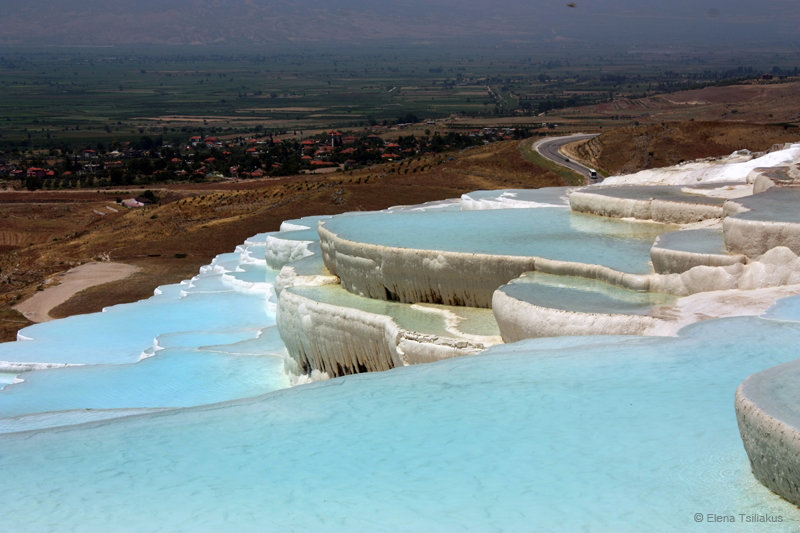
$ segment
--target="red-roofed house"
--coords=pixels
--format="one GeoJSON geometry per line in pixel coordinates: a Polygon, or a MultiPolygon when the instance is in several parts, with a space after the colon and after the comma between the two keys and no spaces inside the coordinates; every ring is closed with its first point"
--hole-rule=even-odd
{"type": "Polygon", "coordinates": [[[47,175],[47,171],[44,169],[36,167],[31,167],[27,169],[26,176],[28,177],[41,178],[45,178],[47,175]]]}

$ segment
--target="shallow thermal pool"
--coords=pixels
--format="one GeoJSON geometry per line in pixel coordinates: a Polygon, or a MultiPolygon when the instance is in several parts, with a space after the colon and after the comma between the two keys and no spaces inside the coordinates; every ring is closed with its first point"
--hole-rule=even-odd
{"type": "Polygon", "coordinates": [[[491,190],[481,190],[463,194],[460,201],[460,208],[465,210],[515,208],[548,207],[561,207],[568,208],[569,204],[567,196],[570,187],[548,187],[537,189],[491,190]]]}
{"type": "MultiPolygon", "coordinates": [[[[770,524],[769,531],[795,531],[800,525],[800,511],[755,482],[737,432],[731,392],[751,372],[794,358],[800,323],[737,317],[688,327],[679,338],[592,337],[536,340],[493,348],[481,355],[306,385],[228,404],[163,412],[70,428],[0,436],[0,468],[11,489],[0,502],[4,526],[10,530],[221,531],[418,531],[434,527],[440,531],[536,530],[541,531],[682,531],[697,527],[694,514],[781,516],[782,523],[770,524]]],[[[726,524],[726,530],[752,531],[752,523],[726,524]]]]}
{"type": "Polygon", "coordinates": [[[683,230],[662,234],[659,238],[658,247],[666,249],[696,253],[725,255],[727,252],[724,243],[723,234],[721,228],[704,228],[692,230],[683,230]]]}
{"type": "Polygon", "coordinates": [[[0,344],[0,369],[5,370],[0,385],[0,432],[54,426],[127,414],[127,410],[201,405],[253,396],[289,386],[289,378],[284,371],[285,349],[275,326],[274,304],[269,302],[275,273],[267,268],[264,258],[266,234],[251,238],[234,252],[220,255],[196,277],[180,284],[162,287],[149,300],[110,307],[103,312],[77,316],[35,325],[20,331],[21,341],[0,344]],[[71,366],[29,372],[13,372],[19,368],[66,364],[71,366]]]}
{"type": "Polygon", "coordinates": [[[800,334],[800,299],[784,300],[764,317],[713,320],[683,329],[678,337],[574,337],[541,339],[494,347],[479,355],[292,387],[279,360],[283,349],[274,331],[274,308],[267,289],[275,274],[264,263],[265,235],[216,260],[191,282],[166,287],[148,301],[111,308],[106,312],[34,326],[22,333],[35,340],[0,345],[0,360],[92,363],[88,366],[19,374],[27,381],[11,386],[5,369],[0,386],[0,464],[5,490],[0,501],[1,529],[12,531],[522,531],[685,531],[704,526],[709,514],[735,518],[723,530],[754,531],[744,516],[780,517],[781,522],[758,526],[758,531],[796,531],[800,526],[800,512],[754,480],[736,426],[732,394],[746,375],[797,358],[796,340],[800,334]],[[253,273],[264,270],[263,282],[253,273]]]}
{"type": "Polygon", "coordinates": [[[418,304],[412,305],[367,298],[349,293],[339,285],[325,285],[323,286],[304,286],[285,289],[311,300],[344,308],[352,308],[369,313],[389,316],[400,327],[406,330],[445,337],[459,336],[461,334],[499,337],[500,333],[491,310],[487,309],[429,304],[418,304]]]}
{"type": "Polygon", "coordinates": [[[754,196],[735,200],[749,210],[738,214],[734,217],[749,220],[796,223],[800,222],[797,210],[797,206],[800,195],[797,190],[790,188],[781,188],[775,187],[754,196]]]}
{"type": "Polygon", "coordinates": [[[632,185],[617,185],[615,186],[599,186],[582,189],[582,192],[586,192],[616,198],[622,198],[636,200],[648,200],[657,199],[661,201],[695,204],[702,204],[720,206],[720,208],[726,199],[684,191],[683,187],[679,186],[667,186],[645,185],[638,186],[632,185]]]}
{"type": "Polygon", "coordinates": [[[514,298],[539,306],[570,311],[607,314],[627,314],[646,315],[651,314],[655,306],[672,304],[676,298],[669,295],[650,292],[640,292],[617,287],[600,281],[532,272],[524,275],[497,289],[514,298]]]}
{"type": "Polygon", "coordinates": [[[335,217],[324,222],[324,227],[344,239],[353,241],[392,247],[548,258],[564,261],[603,265],[620,271],[641,274],[651,273],[649,252],[655,237],[675,227],[663,224],[623,221],[575,213],[563,208],[535,208],[426,212],[421,213],[399,212],[335,217]]]}

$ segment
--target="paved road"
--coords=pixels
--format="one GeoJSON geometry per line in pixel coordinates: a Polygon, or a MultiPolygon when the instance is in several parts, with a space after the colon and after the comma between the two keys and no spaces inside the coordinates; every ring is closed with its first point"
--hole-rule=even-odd
{"type": "Polygon", "coordinates": [[[570,143],[595,137],[600,134],[576,134],[562,137],[550,137],[534,142],[534,149],[542,156],[560,165],[568,168],[586,177],[589,182],[596,182],[602,180],[602,177],[592,179],[591,172],[594,170],[590,168],[572,160],[567,156],[560,152],[560,148],[570,143]]]}

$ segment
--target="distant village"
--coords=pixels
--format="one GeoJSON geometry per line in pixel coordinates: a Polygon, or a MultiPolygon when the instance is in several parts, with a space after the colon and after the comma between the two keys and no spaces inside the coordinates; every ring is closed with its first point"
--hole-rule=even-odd
{"type": "Polygon", "coordinates": [[[195,135],[180,143],[171,143],[147,137],[114,145],[107,151],[97,148],[83,148],[71,153],[63,151],[35,152],[4,155],[0,162],[0,178],[9,186],[32,190],[139,185],[177,181],[196,181],[248,179],[285,176],[303,173],[343,171],[384,162],[396,162],[423,154],[447,151],[527,136],[529,132],[516,128],[478,128],[462,132],[432,133],[426,129],[425,134],[418,137],[412,134],[389,139],[372,130],[357,133],[330,131],[301,140],[267,134],[258,136],[223,138],[195,135]]]}

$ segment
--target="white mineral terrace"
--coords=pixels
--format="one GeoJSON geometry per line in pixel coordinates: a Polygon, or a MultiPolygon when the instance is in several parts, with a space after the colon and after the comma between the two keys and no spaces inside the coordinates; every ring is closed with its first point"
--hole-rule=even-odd
{"type": "Polygon", "coordinates": [[[642,184],[691,186],[737,182],[742,183],[752,183],[760,168],[770,168],[796,164],[800,157],[800,143],[785,146],[765,154],[754,154],[744,149],[723,158],[714,158],[683,163],[672,167],[644,170],[633,174],[609,177],[604,180],[604,185],[623,185],[627,184],[638,185],[642,184]]]}
{"type": "Polygon", "coordinates": [[[800,361],[793,361],[750,376],[737,388],[735,404],[738,424],[744,445],[751,463],[752,472],[758,480],[773,491],[800,507],[800,421],[800,414],[798,410],[797,391],[800,384],[800,361]]]}
{"type": "Polygon", "coordinates": [[[315,229],[297,229],[282,231],[275,235],[269,235],[266,239],[266,258],[267,266],[273,269],[278,270],[285,265],[313,254],[308,247],[318,240],[315,229]]]}
{"type": "Polygon", "coordinates": [[[528,338],[602,334],[617,335],[641,335],[647,330],[661,324],[663,319],[655,317],[658,307],[671,305],[676,299],[663,294],[633,291],[612,286],[606,283],[580,278],[544,274],[534,272],[522,276],[495,291],[492,306],[504,342],[515,342],[528,338]]]}
{"type": "Polygon", "coordinates": [[[746,256],[739,254],[729,254],[725,248],[723,234],[721,228],[703,228],[694,230],[685,230],[663,234],[656,238],[650,253],[654,269],[657,273],[664,274],[685,272],[696,266],[727,266],[746,262],[746,256]]]}
{"type": "MultiPolygon", "coordinates": [[[[493,344],[539,337],[586,335],[674,335],[685,325],[710,318],[762,312],[777,299],[800,292],[800,189],[795,189],[800,143],[758,157],[745,151],[727,157],[606,179],[605,184],[573,190],[515,191],[476,191],[457,200],[396,208],[378,213],[359,213],[289,222],[267,241],[268,264],[281,270],[274,285],[279,296],[277,321],[283,341],[301,372],[322,372],[333,375],[393,368],[479,352],[493,344]]],[[[797,482],[800,477],[800,417],[788,392],[800,386],[800,363],[792,363],[751,376],[738,390],[736,406],[741,432],[757,478],[774,491],[800,506],[797,482]]]]}
{"type": "MultiPolygon", "coordinates": [[[[494,289],[526,272],[534,271],[591,278],[638,290],[648,290],[653,282],[666,286],[667,281],[654,279],[649,261],[650,248],[655,236],[675,227],[657,224],[623,222],[571,213],[562,209],[535,208],[452,212],[406,216],[365,215],[332,219],[321,224],[319,230],[324,261],[329,271],[338,276],[348,291],[369,297],[410,303],[423,302],[489,307],[494,289]],[[394,230],[402,227],[406,234],[394,230]]],[[[677,292],[684,292],[679,279],[672,279],[671,285],[677,292]]]]}
{"type": "Polygon", "coordinates": [[[349,294],[336,286],[296,287],[283,290],[280,295],[277,323],[288,350],[305,374],[317,369],[333,377],[361,372],[385,370],[396,367],[429,362],[479,352],[490,346],[501,342],[491,311],[466,308],[457,309],[440,306],[417,306],[373,300],[349,294]],[[463,321],[469,325],[469,316],[479,314],[485,334],[458,329],[463,321]]]}
{"type": "Polygon", "coordinates": [[[590,187],[572,192],[569,197],[571,210],[575,211],[616,218],[629,218],[675,224],[688,224],[709,219],[720,219],[723,215],[723,205],[724,199],[685,191],[680,187],[644,186],[590,187]]]}
{"type": "Polygon", "coordinates": [[[723,224],[726,249],[735,253],[741,253],[751,257],[756,257],[777,246],[784,246],[796,253],[800,253],[800,219],[797,208],[800,197],[800,190],[786,187],[773,187],[759,194],[727,202],[730,206],[725,210],[738,212],[726,217],[723,224]]]}

